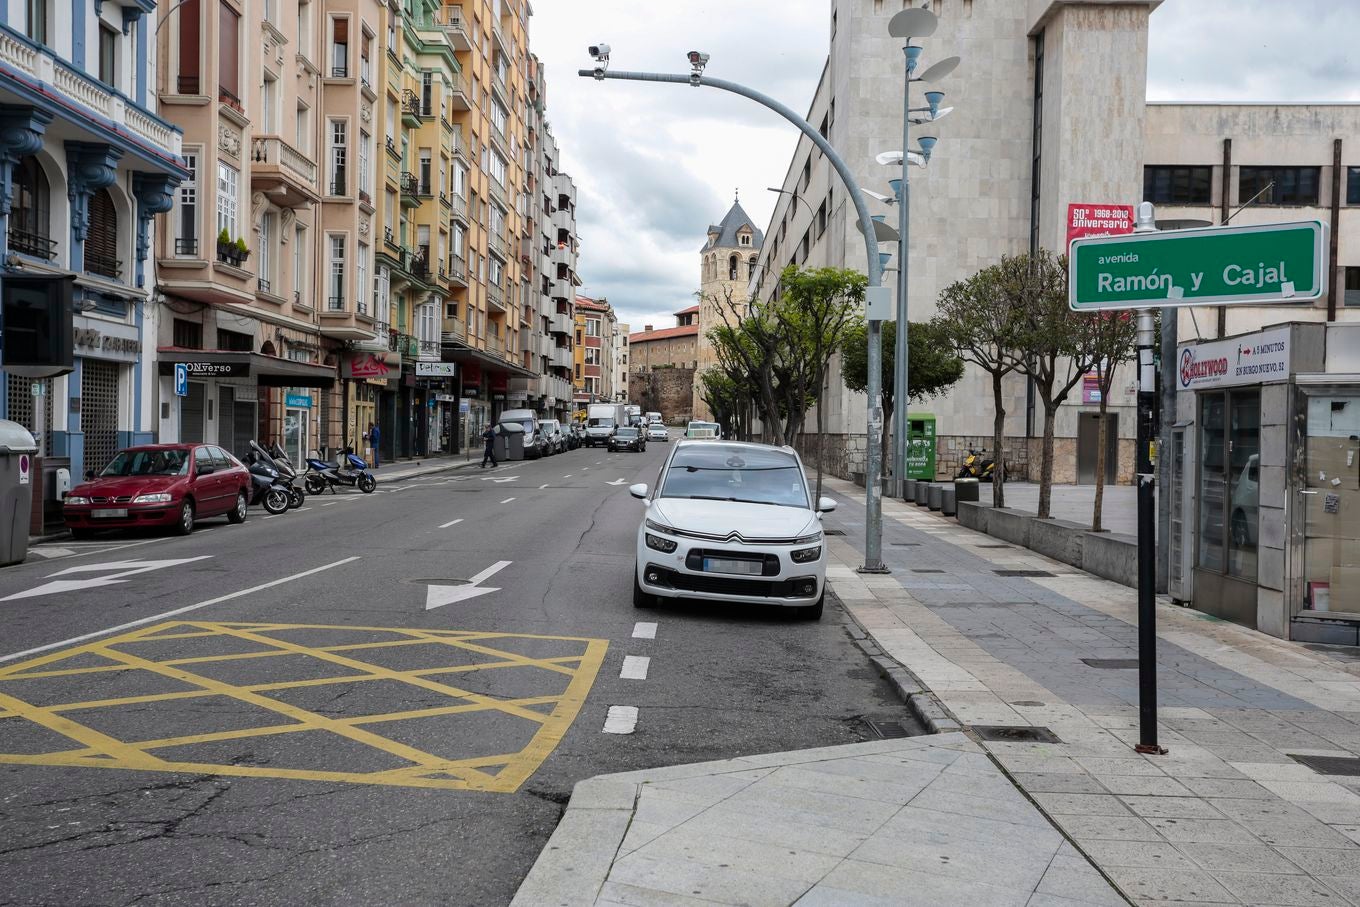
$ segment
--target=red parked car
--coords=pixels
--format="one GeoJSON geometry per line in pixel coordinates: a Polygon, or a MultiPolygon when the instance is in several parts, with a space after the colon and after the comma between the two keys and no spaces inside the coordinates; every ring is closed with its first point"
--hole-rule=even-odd
{"type": "Polygon", "coordinates": [[[163,444],[134,447],[120,451],[98,476],[87,472],[87,481],[75,487],[64,500],[64,519],[74,538],[83,538],[100,529],[167,526],[179,534],[190,534],[197,519],[225,514],[232,524],[245,521],[251,478],[245,466],[219,447],[203,444],[163,444]]]}

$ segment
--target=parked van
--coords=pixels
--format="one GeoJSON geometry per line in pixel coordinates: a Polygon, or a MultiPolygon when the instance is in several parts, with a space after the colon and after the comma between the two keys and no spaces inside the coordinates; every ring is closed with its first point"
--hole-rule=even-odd
{"type": "Polygon", "coordinates": [[[529,409],[507,409],[502,412],[499,418],[499,424],[513,423],[520,426],[524,432],[524,455],[526,459],[536,459],[542,457],[548,452],[541,428],[540,420],[535,412],[529,409]]]}
{"type": "Polygon", "coordinates": [[[654,423],[663,423],[662,413],[658,412],[652,411],[644,414],[644,422],[646,425],[650,425],[654,423]]]}
{"type": "Polygon", "coordinates": [[[586,446],[607,446],[609,438],[617,427],[628,425],[628,418],[625,405],[614,403],[598,403],[588,405],[586,425],[586,446]]]}

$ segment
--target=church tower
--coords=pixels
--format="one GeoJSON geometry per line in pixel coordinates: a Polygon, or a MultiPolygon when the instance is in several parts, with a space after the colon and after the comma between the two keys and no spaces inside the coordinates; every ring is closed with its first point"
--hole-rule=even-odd
{"type": "Polygon", "coordinates": [[[763,242],[763,233],[741,206],[738,199],[734,199],[733,205],[719,223],[708,227],[707,239],[701,250],[701,274],[698,325],[697,356],[693,402],[696,420],[712,419],[712,414],[703,401],[702,373],[717,364],[716,355],[707,335],[711,329],[724,324],[722,311],[735,323],[733,307],[737,318],[744,315],[748,304],[748,287],[757,267],[758,254],[763,242]]]}

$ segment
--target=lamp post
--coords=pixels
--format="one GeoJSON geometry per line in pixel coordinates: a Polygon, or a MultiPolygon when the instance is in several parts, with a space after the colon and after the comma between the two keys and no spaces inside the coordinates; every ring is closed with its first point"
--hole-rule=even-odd
{"type": "Polygon", "coordinates": [[[891,299],[891,291],[881,286],[881,269],[874,223],[870,216],[866,200],[849,167],[827,140],[807,121],[778,100],[741,84],[702,75],[710,56],[695,50],[687,54],[692,71],[687,75],[645,72],[608,72],[610,48],[607,44],[591,45],[590,52],[596,61],[595,68],[578,70],[579,76],[598,80],[614,79],[710,87],[740,95],[769,108],[797,127],[827,158],[840,176],[855,206],[866,249],[867,276],[866,307],[867,312],[868,408],[865,467],[866,487],[866,539],[864,563],[859,572],[886,573],[881,554],[882,533],[881,442],[883,429],[881,403],[881,329],[884,304],[891,299]]]}
{"type": "Polygon", "coordinates": [[[927,8],[910,8],[897,13],[889,22],[889,35],[905,39],[904,53],[906,62],[903,96],[902,150],[897,156],[890,152],[878,158],[881,163],[889,163],[892,157],[900,158],[901,175],[899,179],[890,181],[899,210],[897,298],[894,370],[892,490],[894,497],[901,498],[906,473],[909,401],[908,384],[909,365],[908,358],[909,305],[908,300],[910,201],[909,168],[913,165],[924,167],[929,161],[938,137],[924,136],[919,140],[919,151],[910,150],[910,125],[937,121],[953,108],[939,108],[944,92],[926,91],[926,108],[911,108],[910,88],[913,82],[932,82],[949,74],[959,63],[958,56],[942,59],[918,76],[915,72],[924,48],[910,43],[913,37],[923,38],[931,36],[938,26],[938,18],[927,8]]]}

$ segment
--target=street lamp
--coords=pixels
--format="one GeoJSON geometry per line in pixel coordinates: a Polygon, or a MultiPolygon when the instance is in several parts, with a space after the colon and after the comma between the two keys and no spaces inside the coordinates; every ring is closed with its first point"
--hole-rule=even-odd
{"type": "Polygon", "coordinates": [[[706,54],[692,50],[688,56],[691,67],[689,75],[646,72],[607,72],[600,64],[596,53],[597,67],[578,71],[578,76],[597,80],[616,79],[710,87],[740,95],[767,107],[797,127],[822,153],[835,169],[855,206],[865,245],[867,278],[866,305],[867,312],[868,424],[865,470],[866,480],[866,540],[863,572],[887,573],[881,557],[882,532],[880,447],[882,438],[881,383],[881,341],[882,309],[891,297],[891,291],[882,287],[878,242],[865,198],[847,164],[818,130],[786,105],[758,91],[734,82],[705,76],[703,72],[709,58],[706,54]]]}
{"type": "Polygon", "coordinates": [[[909,199],[909,171],[911,166],[926,167],[938,140],[935,136],[922,136],[918,142],[918,150],[912,150],[910,144],[910,126],[936,122],[949,114],[953,108],[940,108],[945,94],[937,89],[924,92],[926,106],[912,108],[910,87],[913,82],[932,83],[950,74],[959,64],[961,58],[954,56],[940,60],[918,75],[917,71],[924,49],[921,45],[912,43],[912,38],[927,38],[934,34],[938,26],[938,17],[926,8],[909,8],[898,13],[889,20],[888,31],[891,36],[904,39],[905,72],[903,106],[903,129],[901,150],[884,152],[876,156],[877,163],[887,166],[900,166],[900,178],[889,181],[895,197],[888,204],[898,204],[897,328],[895,337],[892,486],[894,496],[901,498],[906,472],[909,401],[908,386],[908,334],[909,328],[908,283],[910,206],[909,199]]]}

